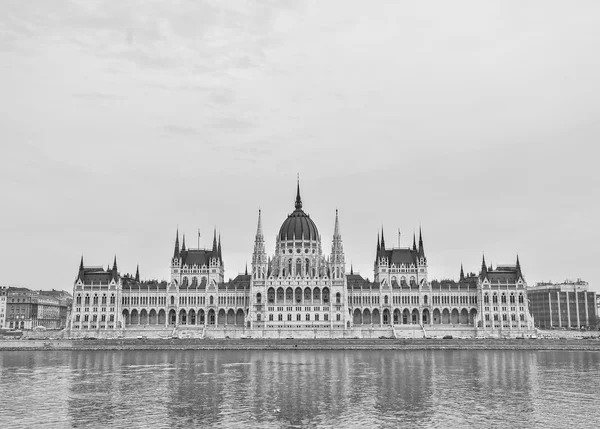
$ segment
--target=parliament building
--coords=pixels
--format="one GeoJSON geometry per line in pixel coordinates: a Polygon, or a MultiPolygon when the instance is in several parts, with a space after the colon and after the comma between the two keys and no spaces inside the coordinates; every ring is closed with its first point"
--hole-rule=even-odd
{"type": "Polygon", "coordinates": [[[514,265],[487,266],[483,258],[479,273],[465,275],[461,266],[459,280],[429,280],[428,263],[420,228],[418,240],[413,234],[412,247],[386,247],[383,230],[378,234],[374,262],[374,280],[370,281],[352,271],[347,272],[340,223],[336,209],[330,255],[324,254],[321,236],[315,223],[304,210],[298,185],[294,210],[283,222],[275,239],[275,253],[267,256],[259,209],[251,269],[229,281],[224,279],[224,263],[220,237],[215,232],[211,249],[187,248],[184,237],[180,243],[178,230],[170,266],[170,281],[141,281],[138,268],[135,275],[120,275],[115,258],[112,268],[85,266],[82,258],[74,285],[71,331],[92,331],[153,329],[206,330],[247,333],[283,330],[287,332],[316,331],[342,331],[362,329],[387,329],[392,334],[403,329],[423,330],[423,334],[446,328],[463,328],[479,334],[504,332],[515,333],[532,330],[533,322],[528,310],[527,289],[518,257],[514,265]]]}

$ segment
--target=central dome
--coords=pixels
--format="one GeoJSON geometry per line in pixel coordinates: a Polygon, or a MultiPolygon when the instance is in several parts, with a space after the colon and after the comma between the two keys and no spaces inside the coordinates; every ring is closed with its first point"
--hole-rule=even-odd
{"type": "Polygon", "coordinates": [[[279,232],[279,239],[287,241],[300,240],[310,241],[311,240],[318,241],[318,231],[316,225],[302,209],[302,204],[300,196],[299,183],[298,185],[295,206],[295,211],[289,215],[282,225],[279,232]]]}

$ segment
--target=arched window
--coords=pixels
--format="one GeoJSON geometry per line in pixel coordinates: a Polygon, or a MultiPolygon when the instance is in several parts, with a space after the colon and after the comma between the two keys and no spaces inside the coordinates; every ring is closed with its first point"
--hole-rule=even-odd
{"type": "Polygon", "coordinates": [[[498,298],[496,294],[493,294],[492,299],[493,304],[497,304],[498,302],[498,298]]]}
{"type": "Polygon", "coordinates": [[[256,296],[256,300],[257,304],[261,304],[262,295],[259,292],[256,296]]]}
{"type": "Polygon", "coordinates": [[[523,294],[519,294],[519,304],[523,304],[524,302],[523,294]]]}
{"type": "Polygon", "coordinates": [[[503,293],[501,296],[501,302],[502,304],[506,304],[506,295],[503,293]]]}
{"type": "Polygon", "coordinates": [[[424,295],[424,304],[427,305],[428,303],[428,296],[426,295],[424,295]]]}
{"type": "Polygon", "coordinates": [[[487,293],[485,294],[484,295],[484,304],[489,304],[489,297],[487,293]]]}
{"type": "Polygon", "coordinates": [[[170,304],[173,305],[175,305],[175,297],[173,296],[171,296],[170,300],[170,304]]]}
{"type": "Polygon", "coordinates": [[[292,275],[292,259],[290,258],[288,262],[288,276],[291,275],[292,275]]]}
{"type": "Polygon", "coordinates": [[[515,298],[514,294],[511,294],[510,297],[510,304],[515,304],[515,298]]]}
{"type": "Polygon", "coordinates": [[[93,300],[93,305],[98,305],[98,296],[99,295],[95,294],[93,300]]]}
{"type": "Polygon", "coordinates": [[[102,305],[106,305],[107,301],[107,298],[105,294],[103,295],[102,296],[102,305]]]}
{"type": "Polygon", "coordinates": [[[336,293],[336,304],[341,304],[341,295],[338,291],[338,293],[336,293]]]}
{"type": "Polygon", "coordinates": [[[296,270],[295,275],[301,275],[302,273],[302,266],[301,268],[302,263],[300,258],[299,257],[296,261],[296,270]]]}
{"type": "Polygon", "coordinates": [[[195,275],[193,278],[192,276],[192,287],[197,287],[198,283],[198,279],[195,275]]]}
{"type": "Polygon", "coordinates": [[[75,302],[79,305],[81,305],[81,295],[78,295],[77,298],[77,302],[75,302]]]}
{"type": "Polygon", "coordinates": [[[214,301],[214,300],[213,296],[210,296],[209,301],[209,305],[213,305],[214,301]]]}
{"type": "Polygon", "coordinates": [[[270,288],[268,291],[268,303],[273,303],[275,298],[275,293],[273,288],[270,288]]]}
{"type": "Polygon", "coordinates": [[[387,305],[388,303],[388,297],[386,294],[384,297],[384,304],[387,305]]]}
{"type": "Polygon", "coordinates": [[[277,300],[279,301],[283,301],[284,299],[284,292],[282,288],[279,288],[277,291],[277,300]]]}
{"type": "Polygon", "coordinates": [[[115,296],[116,295],[112,294],[110,300],[110,304],[113,305],[115,304],[115,296]]]}

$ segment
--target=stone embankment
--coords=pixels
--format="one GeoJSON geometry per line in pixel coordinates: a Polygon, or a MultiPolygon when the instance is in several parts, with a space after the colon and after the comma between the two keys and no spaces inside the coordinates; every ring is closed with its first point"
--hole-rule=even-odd
{"type": "Polygon", "coordinates": [[[18,351],[39,350],[52,351],[56,350],[67,351],[139,350],[577,350],[600,351],[600,338],[591,339],[398,339],[319,339],[315,340],[307,339],[105,339],[81,340],[0,340],[0,352],[9,350],[18,351]]]}

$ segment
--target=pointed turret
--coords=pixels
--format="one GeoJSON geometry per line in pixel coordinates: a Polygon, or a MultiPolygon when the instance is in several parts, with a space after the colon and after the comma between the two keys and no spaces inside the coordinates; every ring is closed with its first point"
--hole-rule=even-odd
{"type": "Polygon", "coordinates": [[[79,269],[78,274],[76,281],[81,280],[83,283],[84,279],[84,269],[83,254],[81,257],[79,269]]]}
{"type": "Polygon", "coordinates": [[[261,209],[259,209],[254,249],[252,259],[252,271],[255,278],[262,278],[270,276],[270,261],[268,261],[265,249],[263,232],[262,227],[262,214],[261,209]]]}
{"type": "Polygon", "coordinates": [[[351,266],[350,275],[353,275],[353,266],[351,262],[351,266]]]}
{"type": "Polygon", "coordinates": [[[222,253],[221,242],[220,235],[219,233],[218,242],[218,251],[217,249],[218,259],[219,261],[222,265],[222,253]]]}
{"type": "Polygon", "coordinates": [[[186,252],[185,238],[185,234],[183,234],[182,241],[181,252],[186,252]]]}
{"type": "Polygon", "coordinates": [[[112,279],[116,281],[118,277],[118,272],[116,256],[115,254],[112,270],[112,279]]]}
{"type": "Polygon", "coordinates": [[[298,174],[297,189],[297,194],[296,198],[295,205],[296,210],[301,210],[302,208],[302,203],[300,195],[299,180],[299,176],[298,174]]]}
{"type": "Polygon", "coordinates": [[[341,234],[340,229],[338,211],[336,208],[333,239],[332,242],[332,250],[331,255],[332,263],[335,268],[335,278],[341,278],[345,273],[345,259],[341,234]]]}
{"type": "Polygon", "coordinates": [[[386,250],[384,236],[384,232],[383,227],[382,225],[381,236],[381,248],[382,252],[386,250]]]}
{"type": "Polygon", "coordinates": [[[381,250],[380,242],[379,233],[377,233],[377,241],[376,256],[375,263],[376,265],[378,261],[380,256],[381,250]]]}
{"type": "Polygon", "coordinates": [[[212,257],[217,259],[218,255],[217,240],[216,227],[214,229],[213,243],[212,248],[212,257]]]}
{"type": "Polygon", "coordinates": [[[178,227],[177,229],[176,236],[174,253],[173,258],[179,258],[180,253],[179,240],[178,227]]]}
{"type": "Polygon", "coordinates": [[[464,281],[465,279],[463,267],[463,265],[461,262],[460,277],[460,281],[464,281]]]}
{"type": "Polygon", "coordinates": [[[520,263],[518,253],[517,255],[516,264],[516,268],[518,277],[522,277],[522,275],[520,263]]]}
{"type": "Polygon", "coordinates": [[[261,209],[259,209],[258,220],[257,227],[256,238],[261,237],[261,238],[263,237],[262,222],[261,209]]]}
{"type": "Polygon", "coordinates": [[[418,249],[419,257],[425,257],[424,250],[422,235],[421,227],[419,227],[419,247],[418,249]]]}
{"type": "Polygon", "coordinates": [[[417,251],[416,238],[416,236],[414,232],[413,233],[413,246],[412,250],[415,251],[417,251]]]}
{"type": "Polygon", "coordinates": [[[139,263],[136,268],[135,280],[138,284],[140,282],[139,267],[139,263]]]}
{"type": "Polygon", "coordinates": [[[485,258],[485,257],[483,254],[482,261],[480,276],[484,279],[487,275],[488,269],[486,265],[485,258]]]}
{"type": "Polygon", "coordinates": [[[244,275],[246,275],[247,277],[248,273],[248,269],[247,262],[246,262],[244,275]]]}
{"type": "Polygon", "coordinates": [[[339,226],[338,211],[336,208],[335,224],[334,225],[334,238],[337,237],[341,237],[339,226]]]}

